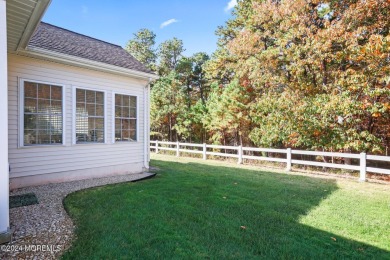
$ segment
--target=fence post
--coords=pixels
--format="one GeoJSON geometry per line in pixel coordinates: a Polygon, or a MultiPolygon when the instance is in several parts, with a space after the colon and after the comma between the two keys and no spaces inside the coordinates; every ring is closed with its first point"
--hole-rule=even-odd
{"type": "Polygon", "coordinates": [[[360,176],[359,181],[361,182],[365,182],[366,180],[366,153],[360,153],[360,176]]]}
{"type": "Polygon", "coordinates": [[[243,158],[242,160],[243,152],[241,144],[239,147],[238,145],[238,164],[242,164],[243,162],[243,158]]]}
{"type": "Polygon", "coordinates": [[[158,140],[156,140],[156,149],[155,150],[157,155],[159,153],[158,146],[158,140]]]}
{"type": "Polygon", "coordinates": [[[176,156],[179,157],[180,155],[180,149],[179,151],[180,147],[180,144],[177,140],[176,145],[176,156]]]}
{"type": "Polygon", "coordinates": [[[203,160],[206,160],[207,158],[207,147],[206,143],[203,143],[203,160]]]}
{"type": "Polygon", "coordinates": [[[286,171],[291,171],[292,161],[292,157],[291,148],[287,148],[287,156],[286,167],[286,171]]]}

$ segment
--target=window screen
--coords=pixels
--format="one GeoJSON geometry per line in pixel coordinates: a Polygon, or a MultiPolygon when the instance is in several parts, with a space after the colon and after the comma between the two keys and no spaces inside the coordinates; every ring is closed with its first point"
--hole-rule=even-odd
{"type": "Polygon", "coordinates": [[[76,89],[76,143],[104,143],[104,92],[80,89],[76,89]]]}
{"type": "Polygon", "coordinates": [[[53,85],[30,82],[24,81],[24,95],[23,99],[24,115],[24,127],[23,131],[24,137],[24,146],[35,145],[63,144],[62,136],[63,130],[63,124],[62,87],[53,85]]]}
{"type": "Polygon", "coordinates": [[[136,141],[137,137],[136,128],[137,130],[137,98],[134,96],[125,95],[119,94],[115,94],[115,141],[136,141]]]}

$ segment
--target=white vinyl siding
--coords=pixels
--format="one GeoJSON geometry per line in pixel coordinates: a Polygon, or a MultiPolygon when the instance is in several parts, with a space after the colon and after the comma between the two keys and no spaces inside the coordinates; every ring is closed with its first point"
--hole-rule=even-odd
{"type": "Polygon", "coordinates": [[[9,159],[11,167],[10,178],[52,173],[92,169],[97,167],[114,166],[129,164],[139,165],[143,163],[144,142],[144,100],[143,96],[146,80],[142,80],[95,71],[16,55],[9,55],[8,97],[9,101],[9,159]],[[49,82],[54,85],[63,86],[64,94],[64,137],[62,146],[34,146],[22,147],[18,145],[20,141],[18,118],[21,112],[19,106],[18,88],[19,82],[22,78],[37,82],[49,82]],[[75,97],[74,93],[76,88],[91,89],[105,93],[105,142],[79,145],[75,143],[75,97]],[[114,93],[130,93],[137,97],[138,107],[137,120],[138,134],[136,142],[123,142],[116,144],[114,138],[114,111],[110,108],[115,107],[113,97],[114,93]]]}

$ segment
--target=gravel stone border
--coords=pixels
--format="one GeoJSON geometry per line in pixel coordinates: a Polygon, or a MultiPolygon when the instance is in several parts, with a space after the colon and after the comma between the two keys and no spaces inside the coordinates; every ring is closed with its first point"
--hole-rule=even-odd
{"type": "Polygon", "coordinates": [[[133,174],[113,176],[103,178],[91,179],[43,185],[18,189],[10,192],[10,195],[19,195],[27,193],[35,193],[38,199],[39,204],[20,207],[10,209],[10,223],[13,237],[11,242],[3,245],[9,248],[14,247],[19,249],[12,252],[8,252],[0,249],[0,259],[57,259],[69,248],[74,237],[74,232],[75,226],[63,207],[63,199],[70,193],[80,190],[110,184],[135,181],[151,177],[155,174],[153,173],[141,173],[139,174],[133,174]],[[53,250],[37,250],[37,248],[31,247],[27,250],[25,248],[32,245],[54,245],[53,250]]]}

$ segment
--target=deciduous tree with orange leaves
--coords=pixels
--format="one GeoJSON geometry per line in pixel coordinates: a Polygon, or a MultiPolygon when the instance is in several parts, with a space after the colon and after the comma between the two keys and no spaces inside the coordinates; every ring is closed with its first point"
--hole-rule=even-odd
{"type": "MultiPolygon", "coordinates": [[[[241,133],[248,133],[249,141],[258,146],[293,147],[338,151],[365,151],[375,153],[383,153],[390,143],[390,0],[342,0],[319,1],[298,0],[294,1],[280,0],[247,0],[238,2],[235,18],[219,29],[220,45],[206,69],[209,78],[227,86],[235,79],[247,89],[251,89],[250,98],[242,112],[248,115],[243,122],[236,122],[235,128],[240,128],[241,133]]],[[[212,126],[222,121],[216,115],[208,124],[212,126]]],[[[229,98],[236,98],[230,94],[229,98]]],[[[209,104],[210,108],[216,104],[209,104]]]]}

